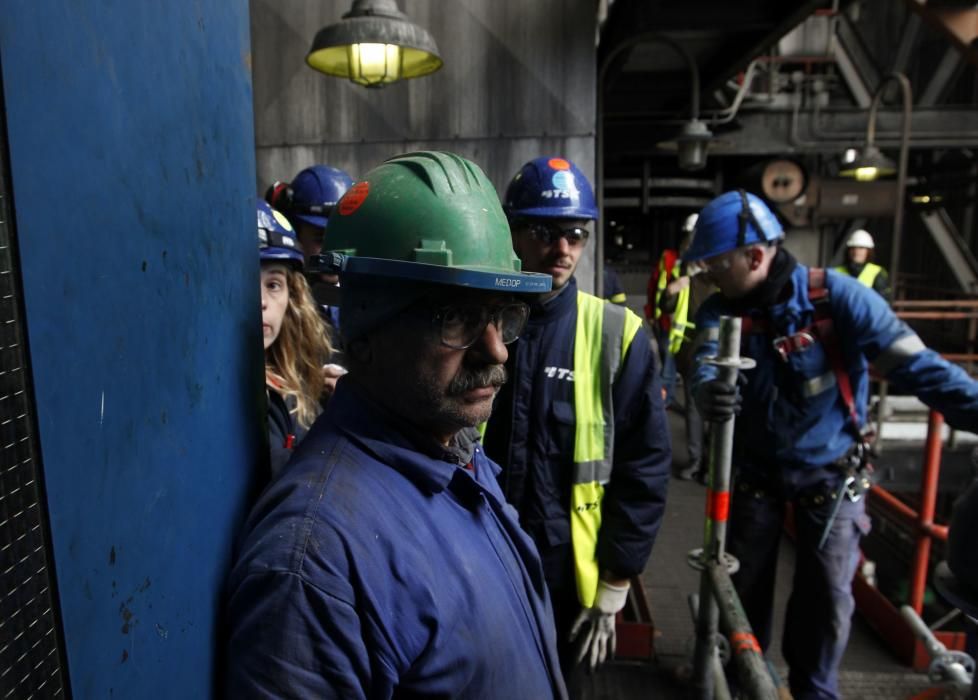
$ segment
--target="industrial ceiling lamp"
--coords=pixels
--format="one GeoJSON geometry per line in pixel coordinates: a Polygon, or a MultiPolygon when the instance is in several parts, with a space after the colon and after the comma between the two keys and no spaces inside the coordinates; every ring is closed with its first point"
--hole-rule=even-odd
{"type": "Polygon", "coordinates": [[[682,129],[676,140],[676,145],[679,169],[686,171],[696,171],[705,168],[707,157],[707,150],[713,135],[705,123],[697,119],[692,119],[683,125],[682,129]]]}
{"type": "Polygon", "coordinates": [[[423,76],[438,70],[443,64],[434,40],[425,29],[413,23],[398,9],[396,0],[354,0],[351,10],[343,16],[341,21],[321,29],[316,35],[306,61],[311,68],[331,76],[342,77],[365,87],[379,88],[399,80],[423,76]]]}
{"type": "Polygon", "coordinates": [[[863,181],[874,180],[881,176],[897,174],[891,257],[889,271],[889,279],[894,298],[898,298],[899,267],[901,250],[905,192],[906,188],[911,127],[912,102],[912,88],[909,80],[903,73],[893,72],[883,78],[874,93],[870,107],[865,145],[861,153],[849,158],[851,148],[843,157],[843,166],[838,173],[842,176],[849,176],[863,181]],[[899,87],[902,99],[902,125],[900,143],[899,161],[897,165],[883,155],[875,145],[876,116],[885,88],[891,82],[895,82],[899,87]]]}
{"type": "Polygon", "coordinates": [[[717,143],[707,125],[699,119],[699,99],[700,83],[697,63],[687,48],[670,37],[658,34],[645,34],[641,38],[648,41],[655,41],[669,45],[682,56],[690,72],[691,95],[690,100],[690,119],[684,123],[679,134],[674,139],[656,144],[659,148],[676,151],[679,169],[686,171],[695,171],[703,169],[706,165],[708,148],[717,143]]]}
{"type": "Polygon", "coordinates": [[[862,151],[858,152],[853,149],[848,149],[846,153],[847,157],[851,153],[852,158],[843,157],[843,166],[838,174],[843,177],[852,177],[859,181],[872,181],[882,177],[889,177],[897,174],[897,167],[895,163],[881,152],[875,145],[867,144],[862,151]]]}

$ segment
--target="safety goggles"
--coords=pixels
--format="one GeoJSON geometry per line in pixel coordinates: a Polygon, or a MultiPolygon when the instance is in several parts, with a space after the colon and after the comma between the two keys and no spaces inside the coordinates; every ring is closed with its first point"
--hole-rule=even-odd
{"type": "Polygon", "coordinates": [[[708,273],[713,273],[721,271],[725,271],[731,269],[733,262],[733,257],[738,251],[733,251],[699,261],[699,265],[708,273]]]}
{"type": "Polygon", "coordinates": [[[452,349],[466,349],[475,344],[482,335],[490,322],[494,325],[504,344],[510,344],[518,338],[525,327],[529,314],[529,306],[521,302],[514,302],[499,306],[491,307],[479,304],[456,304],[435,309],[431,314],[431,324],[440,330],[440,343],[452,349]]]}
{"type": "Polygon", "coordinates": [[[267,229],[258,228],[259,250],[263,250],[272,247],[295,249],[296,243],[293,237],[284,235],[276,231],[267,229]]]}
{"type": "Polygon", "coordinates": [[[589,238],[589,231],[585,228],[575,226],[564,228],[553,222],[532,221],[534,222],[520,222],[526,229],[532,238],[540,242],[550,245],[554,244],[561,238],[566,238],[570,246],[582,245],[589,238]]]}

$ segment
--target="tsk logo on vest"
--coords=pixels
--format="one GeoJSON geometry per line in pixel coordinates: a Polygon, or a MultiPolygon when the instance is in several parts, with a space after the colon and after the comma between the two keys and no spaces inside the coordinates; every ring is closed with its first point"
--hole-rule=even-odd
{"type": "Polygon", "coordinates": [[[559,380],[566,380],[572,382],[574,381],[573,372],[572,370],[564,368],[552,367],[545,367],[544,372],[547,377],[552,379],[555,378],[559,380]]]}

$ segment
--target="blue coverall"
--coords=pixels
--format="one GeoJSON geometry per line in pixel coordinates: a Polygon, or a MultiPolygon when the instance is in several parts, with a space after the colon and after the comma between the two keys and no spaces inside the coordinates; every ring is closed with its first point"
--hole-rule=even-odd
{"type": "Polygon", "coordinates": [[[228,698],[499,698],[566,698],[556,653],[553,623],[542,569],[532,541],[519,527],[515,510],[504,501],[496,480],[498,469],[476,444],[467,463],[461,453],[411,435],[409,428],[343,381],[288,465],[263,495],[248,520],[239,557],[230,577],[228,617],[230,629],[228,698]]]}
{"type": "MultiPolygon", "coordinates": [[[[577,595],[569,510],[572,486],[575,425],[573,363],[577,313],[577,285],[573,277],[560,293],[546,302],[533,304],[527,327],[510,351],[509,378],[497,397],[485,435],[486,453],[503,467],[500,482],[507,499],[518,508],[521,523],[539,548],[554,607],[561,658],[569,675],[573,652],[567,639],[572,625],[582,608],[577,595]]],[[[626,578],[643,572],[663,516],[671,462],[670,439],[652,352],[645,331],[640,328],[629,348],[613,387],[615,430],[612,477],[605,489],[597,554],[600,569],[626,578]]]]}
{"type": "MultiPolygon", "coordinates": [[[[737,487],[733,495],[727,549],[742,562],[734,581],[758,640],[765,651],[770,641],[771,613],[777,555],[785,502],[795,501],[797,559],[791,596],[787,608],[782,651],[790,667],[789,682],[794,698],[838,698],[838,668],[847,643],[854,603],[850,585],[859,557],[859,538],[870,529],[863,501],[844,500],[823,549],[817,547],[834,504],[828,494],[837,494],[846,476],[836,463],[853,451],[857,435],[822,343],[815,343],[782,359],[771,343],[775,337],[791,336],[811,325],[814,309],[809,297],[808,268],[798,264],[791,273],[789,297],[769,308],[744,310],[716,293],[702,305],[696,317],[697,339],[694,389],[717,376],[717,367],[699,362],[703,357],[716,354],[720,315],[750,316],[763,331],[742,338],[742,355],[756,359],[757,367],[746,372],[742,411],[736,422],[734,452],[737,487]]],[[[828,270],[825,277],[835,335],[852,388],[860,427],[865,423],[869,378],[867,360],[899,390],[911,393],[942,413],[953,427],[978,432],[978,384],[959,368],[925,347],[917,335],[895,316],[881,296],[847,276],[828,270]]]]}

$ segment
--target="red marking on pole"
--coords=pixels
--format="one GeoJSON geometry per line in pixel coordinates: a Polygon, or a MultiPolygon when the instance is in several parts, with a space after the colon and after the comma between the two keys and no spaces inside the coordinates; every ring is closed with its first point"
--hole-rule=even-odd
{"type": "Polygon", "coordinates": [[[355,212],[363,204],[369,193],[369,182],[361,182],[354,185],[341,199],[338,204],[338,210],[341,215],[349,215],[355,212]]]}
{"type": "Polygon", "coordinates": [[[707,488],[706,515],[713,520],[719,522],[723,522],[727,521],[729,515],[730,493],[727,491],[714,491],[707,488]]]}
{"type": "Polygon", "coordinates": [[[734,652],[738,654],[750,651],[760,653],[761,649],[755,636],[750,633],[741,632],[731,634],[730,639],[734,652]]]}

